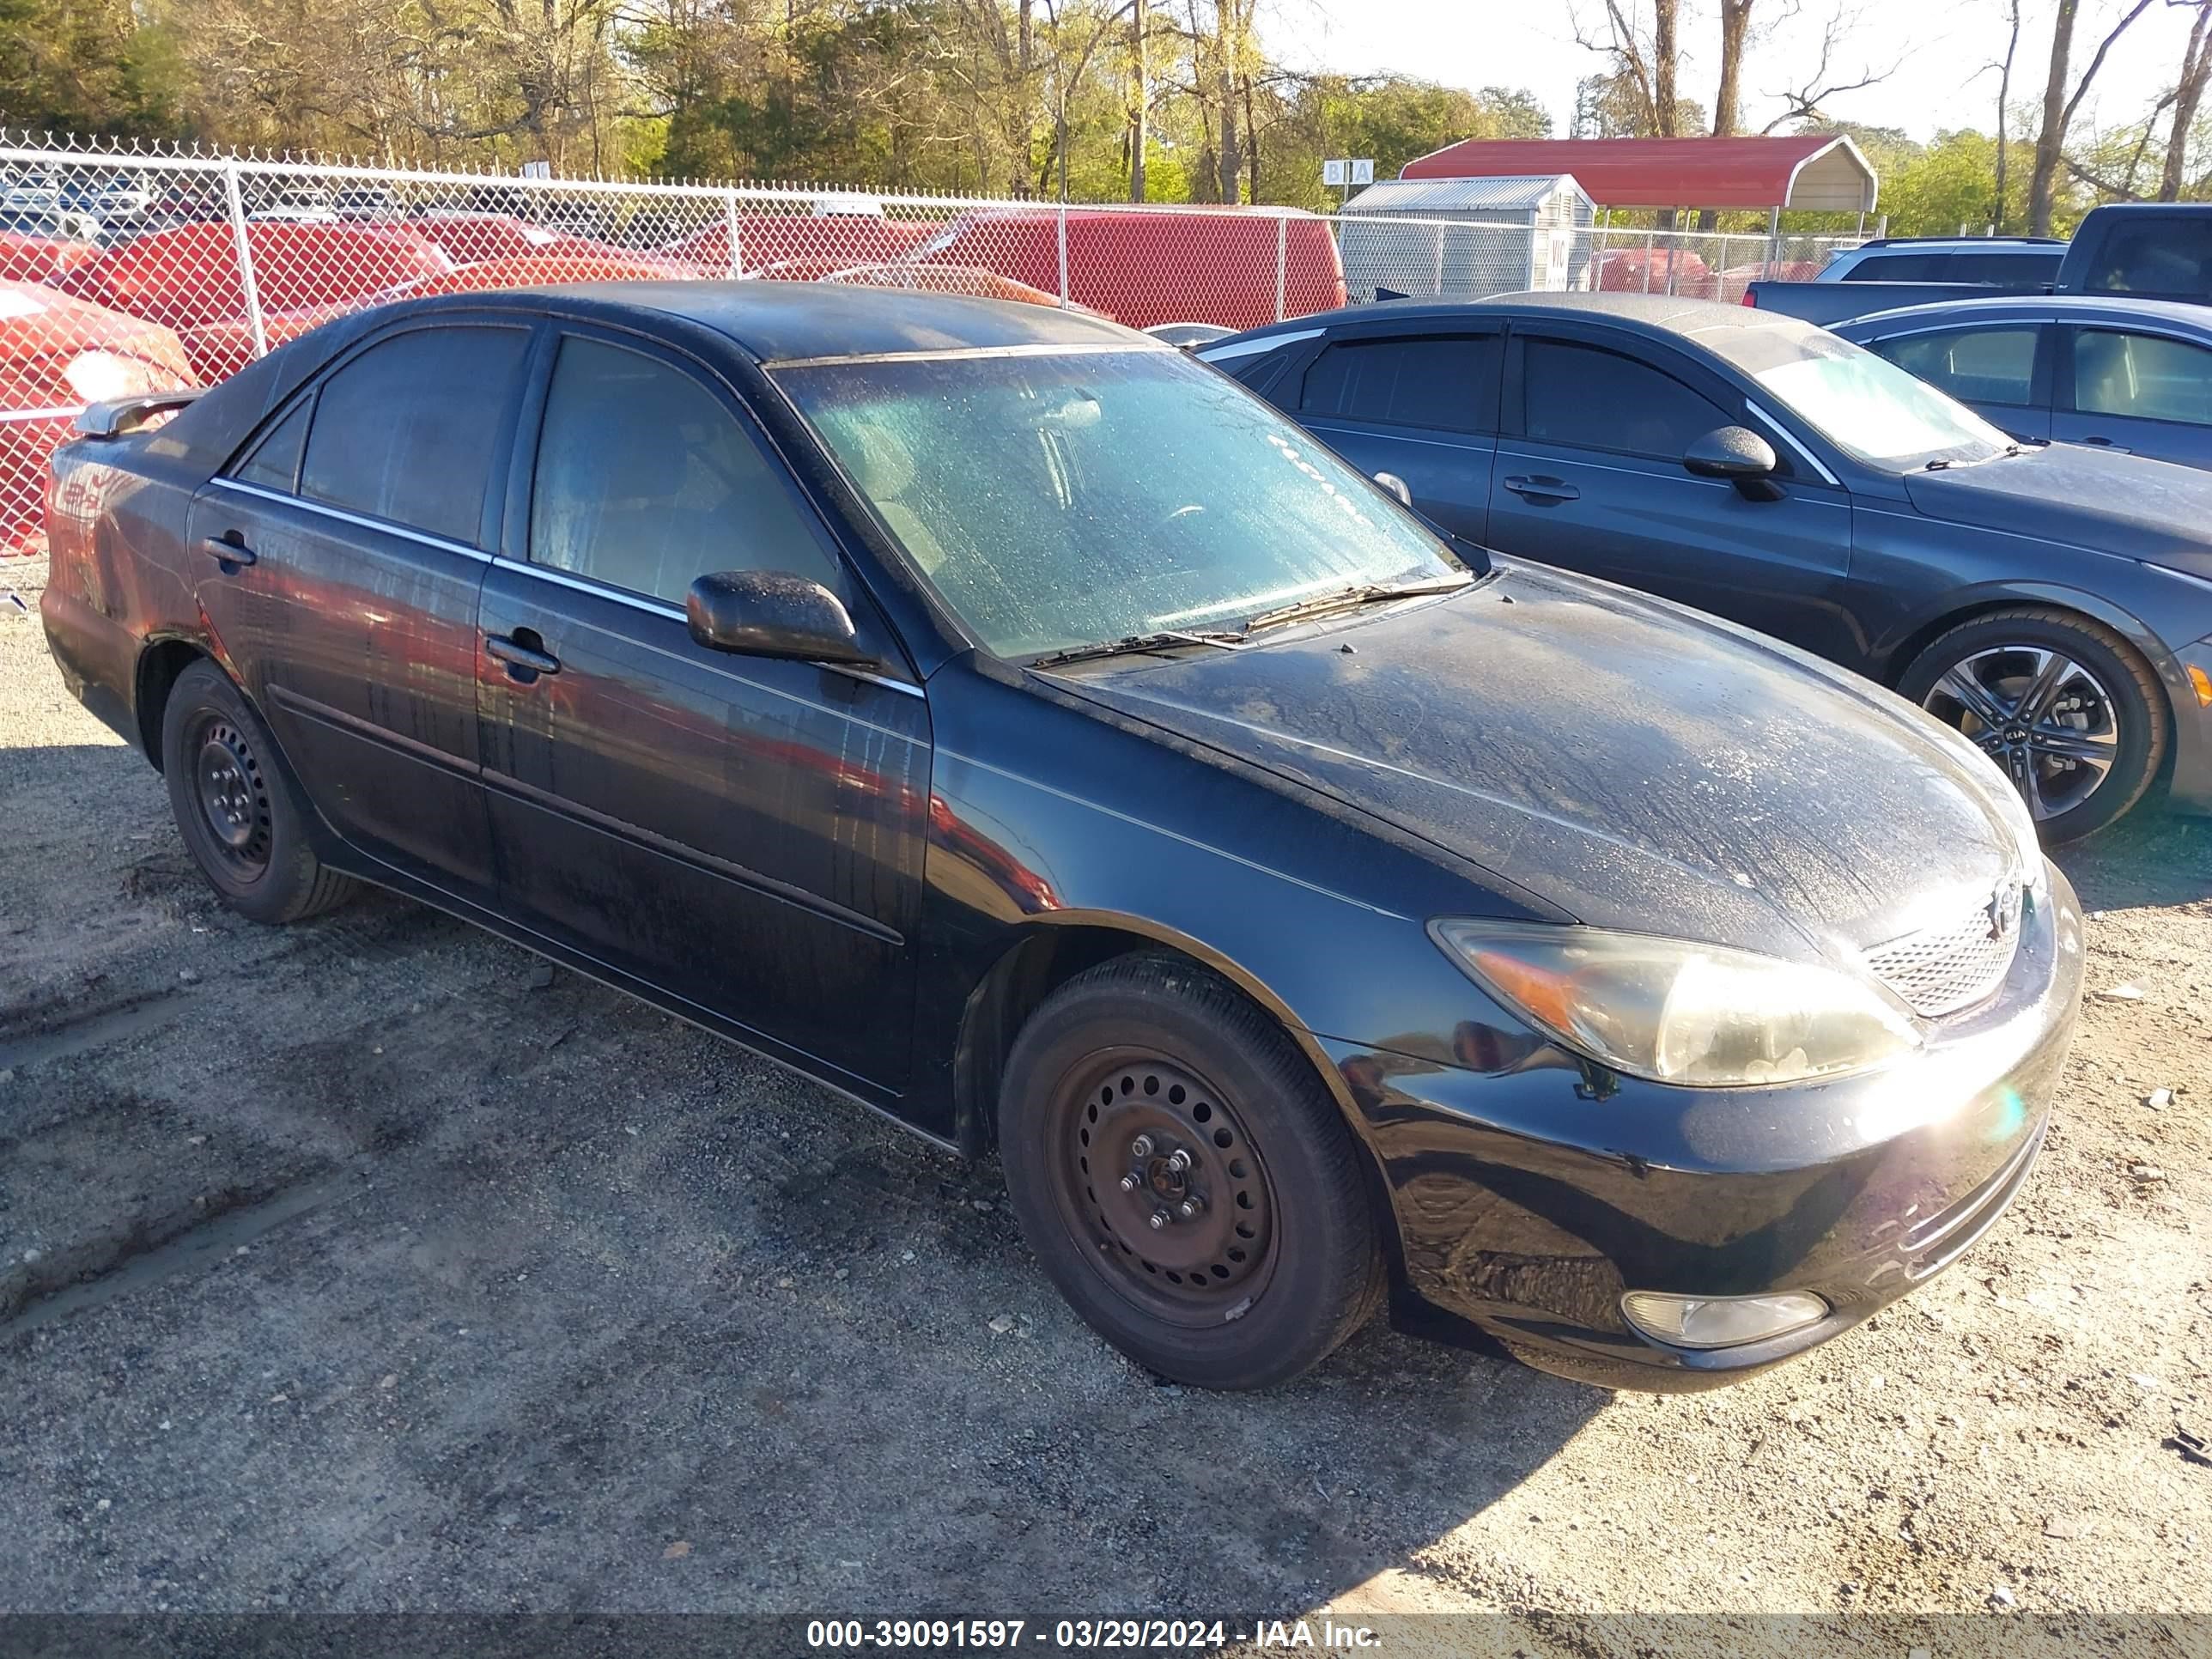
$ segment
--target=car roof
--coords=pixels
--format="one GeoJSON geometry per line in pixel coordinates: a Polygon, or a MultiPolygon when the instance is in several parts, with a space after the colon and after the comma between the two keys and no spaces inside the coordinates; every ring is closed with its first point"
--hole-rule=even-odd
{"type": "Polygon", "coordinates": [[[1960,236],[1880,239],[1837,252],[1837,258],[1863,253],[1997,250],[2063,256],[2066,243],[2055,238],[1960,236]]]}
{"type": "Polygon", "coordinates": [[[2212,316],[2207,307],[2190,302],[2116,296],[2046,295],[1982,297],[1936,301],[1881,311],[1834,325],[1836,331],[1850,335],[1871,327],[1955,319],[1960,321],[2043,319],[2083,321],[2132,322],[2199,335],[2212,333],[2212,316]]]}
{"type": "Polygon", "coordinates": [[[410,303],[418,309],[483,310],[487,305],[539,310],[553,301],[599,315],[643,313],[678,319],[720,333],[761,362],[981,349],[1115,344],[1165,351],[1174,348],[1089,313],[1033,304],[857,285],[756,280],[599,283],[449,295],[410,303]]]}
{"type": "MultiPolygon", "coordinates": [[[[1475,301],[1401,300],[1353,306],[1270,324],[1231,337],[1235,342],[1256,341],[1273,335],[1304,334],[1348,323],[1395,322],[1412,327],[1507,316],[1595,319],[1648,336],[1705,337],[1722,331],[1796,335],[1821,332],[1814,325],[1778,313],[1707,300],[1634,293],[1532,291],[1496,295],[1475,301]]],[[[1198,348],[1200,356],[1209,356],[1232,342],[1224,339],[1198,348]]]]}

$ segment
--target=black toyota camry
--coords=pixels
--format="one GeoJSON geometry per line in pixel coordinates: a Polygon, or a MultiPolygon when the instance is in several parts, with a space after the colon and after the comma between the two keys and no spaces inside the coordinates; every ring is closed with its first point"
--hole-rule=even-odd
{"type": "Polygon", "coordinates": [[[1961,737],[1885,690],[1730,625],[1568,573],[1504,567],[1437,535],[1255,397],[1172,348],[1089,316],[940,296],[754,282],[461,295],[364,313],[292,343],[157,425],[177,396],[100,407],[56,461],[45,623],[70,687],[164,772],[184,843],[224,899],[259,921],[301,921],[368,881],[416,896],[767,1054],[966,1154],[995,1151],[1040,1265],[1103,1337],[1163,1375],[1220,1388],[1275,1383],[1320,1361],[1382,1306],[1479,1326],[1540,1366],[1618,1386],[1698,1387],[1752,1371],[1842,1332],[1967,1249],[2028,1175],[2080,996],[2079,916],[2003,775],[1961,737]]]}

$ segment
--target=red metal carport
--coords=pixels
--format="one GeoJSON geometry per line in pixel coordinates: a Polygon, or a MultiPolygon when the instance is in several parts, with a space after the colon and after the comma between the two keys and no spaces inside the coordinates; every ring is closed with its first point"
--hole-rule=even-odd
{"type": "Polygon", "coordinates": [[[1571,174],[1596,204],[1605,208],[1800,210],[1865,213],[1875,208],[1879,184],[1873,168],[1849,139],[1832,133],[1725,137],[1462,141],[1407,163],[1399,176],[1409,179],[1571,174]]]}

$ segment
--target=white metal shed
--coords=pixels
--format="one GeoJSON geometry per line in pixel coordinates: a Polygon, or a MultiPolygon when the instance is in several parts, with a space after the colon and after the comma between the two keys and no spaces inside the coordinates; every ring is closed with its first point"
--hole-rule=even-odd
{"type": "Polygon", "coordinates": [[[1348,294],[1355,302],[1398,295],[1473,299],[1498,293],[1575,288],[1588,262],[1595,203],[1570,173],[1543,176],[1383,180],[1352,197],[1341,211],[1340,247],[1348,294]]]}

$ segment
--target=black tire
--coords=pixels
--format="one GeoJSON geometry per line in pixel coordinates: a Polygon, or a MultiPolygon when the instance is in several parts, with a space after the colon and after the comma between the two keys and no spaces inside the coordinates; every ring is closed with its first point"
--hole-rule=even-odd
{"type": "Polygon", "coordinates": [[[213,663],[203,659],[178,675],[164,711],[161,736],[164,773],[178,829],[196,864],[225,902],[251,920],[272,925],[295,921],[335,907],[351,895],[356,885],[349,878],[323,866],[311,846],[302,806],[278,756],[274,738],[232,681],[213,663]]]}
{"type": "Polygon", "coordinates": [[[2080,614],[2052,607],[2020,606],[1987,613],[1943,633],[1909,665],[1899,681],[1899,692],[1972,737],[2011,776],[2035,813],[2042,841],[2048,846],[2079,839],[2113,823],[2141,800],[2160,772],[2168,740],[2166,700],[2152,670],[2139,653],[2115,631],[2080,614]],[[2071,662],[2082,672],[2052,689],[2061,702],[2078,705],[2057,715],[1999,726],[1944,689],[1953,671],[1963,667],[1982,685],[2001,688],[1990,715],[2006,712],[2006,687],[2026,689],[2022,678],[2037,665],[2040,656],[2071,662]],[[2073,742],[2096,732],[2100,760],[2065,762],[2045,754],[2039,744],[2073,742]],[[2083,787],[2088,766],[2107,762],[2100,781],[2083,787]],[[2062,722],[2079,722],[2080,732],[2060,728],[2062,722]]]}
{"type": "Polygon", "coordinates": [[[999,1113],[1000,1149],[1013,1209],[1047,1274],[1097,1333],[1142,1365],[1177,1382],[1218,1389],[1259,1389],[1293,1378],[1326,1358],[1374,1313],[1388,1287],[1364,1154],[1337,1105],[1278,1024],[1216,975],[1181,959],[1144,954],[1120,957],[1078,975],[1055,991],[1024,1024],[1006,1064],[999,1113]]]}

